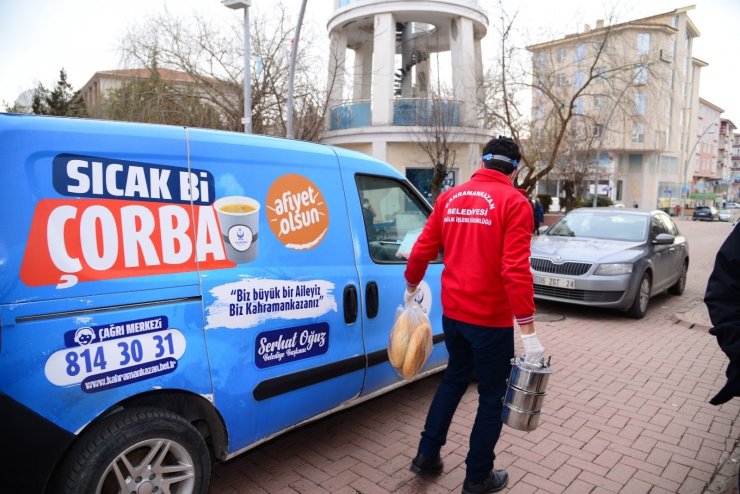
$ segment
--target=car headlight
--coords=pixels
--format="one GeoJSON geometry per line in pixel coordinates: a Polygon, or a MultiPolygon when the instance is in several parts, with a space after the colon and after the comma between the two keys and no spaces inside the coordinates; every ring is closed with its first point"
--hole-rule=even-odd
{"type": "Polygon", "coordinates": [[[628,274],[632,272],[633,268],[633,263],[612,263],[610,264],[600,264],[593,274],[600,275],[617,275],[628,274]]]}

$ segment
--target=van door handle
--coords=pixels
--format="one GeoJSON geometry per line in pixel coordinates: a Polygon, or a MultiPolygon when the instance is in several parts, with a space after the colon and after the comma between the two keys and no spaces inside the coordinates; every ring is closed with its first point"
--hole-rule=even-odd
{"type": "Polygon", "coordinates": [[[358,303],[357,290],[354,285],[346,285],[344,291],[343,297],[344,305],[344,317],[345,323],[350,324],[356,321],[358,313],[358,303]]]}
{"type": "Polygon", "coordinates": [[[366,313],[368,318],[373,318],[377,315],[379,308],[379,304],[378,287],[377,282],[371,281],[366,284],[365,295],[366,293],[366,313]]]}

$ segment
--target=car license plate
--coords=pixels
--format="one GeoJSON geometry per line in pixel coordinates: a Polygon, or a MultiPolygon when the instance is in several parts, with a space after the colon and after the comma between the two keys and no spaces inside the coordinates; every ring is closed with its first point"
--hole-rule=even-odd
{"type": "Polygon", "coordinates": [[[534,275],[534,284],[542,285],[561,288],[571,289],[575,289],[575,280],[571,279],[534,275]]]}

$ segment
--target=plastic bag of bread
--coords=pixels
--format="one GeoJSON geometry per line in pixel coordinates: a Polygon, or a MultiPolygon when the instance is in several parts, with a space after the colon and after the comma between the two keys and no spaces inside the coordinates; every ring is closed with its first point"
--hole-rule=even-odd
{"type": "Polygon", "coordinates": [[[427,360],[432,350],[432,332],[429,318],[422,308],[417,303],[412,303],[398,309],[394,323],[390,333],[388,349],[389,361],[398,374],[405,379],[410,379],[416,376],[427,360]]]}

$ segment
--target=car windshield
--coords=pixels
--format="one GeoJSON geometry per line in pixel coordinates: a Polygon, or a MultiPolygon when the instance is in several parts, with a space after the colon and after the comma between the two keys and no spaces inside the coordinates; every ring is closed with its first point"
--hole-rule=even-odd
{"type": "Polygon", "coordinates": [[[646,237],[648,216],[622,213],[616,212],[607,214],[584,211],[570,212],[548,231],[546,235],[591,238],[630,241],[644,241],[646,237]]]}

